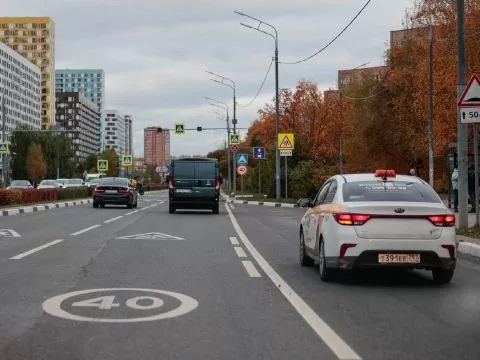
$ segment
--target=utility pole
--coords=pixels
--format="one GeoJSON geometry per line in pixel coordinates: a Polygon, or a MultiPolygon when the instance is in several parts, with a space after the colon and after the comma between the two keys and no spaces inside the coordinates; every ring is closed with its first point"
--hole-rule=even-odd
{"type": "MultiPolygon", "coordinates": [[[[461,118],[461,109],[457,106],[457,152],[459,179],[458,184],[459,210],[459,228],[468,228],[468,215],[467,211],[468,197],[468,176],[467,172],[468,164],[468,129],[467,124],[462,123],[461,118]]],[[[457,65],[458,75],[457,90],[457,100],[459,100],[465,87],[465,36],[464,32],[465,28],[465,7],[464,0],[456,0],[457,12],[457,65]]]]}
{"type": "Polygon", "coordinates": [[[434,26],[430,25],[429,30],[429,106],[428,135],[428,139],[429,167],[429,182],[430,186],[434,187],[434,149],[433,110],[433,27],[434,26]]]}

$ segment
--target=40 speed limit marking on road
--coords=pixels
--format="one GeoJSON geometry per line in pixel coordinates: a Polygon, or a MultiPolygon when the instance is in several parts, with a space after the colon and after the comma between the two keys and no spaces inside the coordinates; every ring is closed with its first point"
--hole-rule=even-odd
{"type": "Polygon", "coordinates": [[[197,308],[199,304],[197,300],[184,294],[163,290],[140,288],[101,288],[76,291],[58,295],[46,300],[42,305],[43,310],[50,315],[60,318],[77,321],[109,323],[122,323],[145,322],[172,318],[186,314],[197,308]]]}

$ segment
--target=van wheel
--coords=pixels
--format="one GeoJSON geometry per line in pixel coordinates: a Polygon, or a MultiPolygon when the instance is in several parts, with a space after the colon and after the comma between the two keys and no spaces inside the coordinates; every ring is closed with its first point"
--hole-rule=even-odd
{"type": "Polygon", "coordinates": [[[169,212],[170,214],[175,213],[176,209],[174,205],[170,203],[169,206],[169,212]]]}
{"type": "Polygon", "coordinates": [[[215,203],[212,208],[213,215],[214,214],[219,214],[219,204],[217,203],[215,203]]]}

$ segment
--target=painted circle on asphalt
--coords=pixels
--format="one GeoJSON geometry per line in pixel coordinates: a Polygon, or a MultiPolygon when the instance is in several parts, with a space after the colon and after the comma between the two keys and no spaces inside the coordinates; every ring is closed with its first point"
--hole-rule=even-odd
{"type": "Polygon", "coordinates": [[[184,315],[196,309],[199,305],[198,301],[191,297],[180,293],[170,291],[142,288],[101,288],[97,289],[90,289],[71,292],[55,296],[44,301],[42,305],[43,310],[50,315],[60,318],[77,321],[107,323],[126,323],[155,321],[172,318],[184,315]],[[94,298],[96,293],[104,292],[109,292],[113,294],[126,291],[140,293],[150,293],[147,295],[141,296],[137,296],[130,298],[123,304],[114,303],[114,296],[105,296],[89,300],[85,300],[72,304],[72,306],[80,306],[79,303],[88,304],[83,306],[97,307],[97,303],[99,309],[108,309],[108,304],[102,308],[102,304],[98,304],[98,299],[103,298],[102,302],[109,300],[110,308],[122,306],[137,310],[144,310],[161,309],[165,302],[159,297],[151,295],[155,294],[164,295],[171,297],[180,302],[179,306],[169,311],[150,316],[126,318],[103,318],[82,316],[70,313],[62,309],[62,305],[65,301],[80,295],[92,294],[94,298]]]}

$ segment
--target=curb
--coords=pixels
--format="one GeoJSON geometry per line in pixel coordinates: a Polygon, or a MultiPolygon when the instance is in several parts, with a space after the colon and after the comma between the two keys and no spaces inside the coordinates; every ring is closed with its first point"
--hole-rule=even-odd
{"type": "Polygon", "coordinates": [[[259,206],[276,207],[294,208],[298,208],[297,204],[285,203],[266,202],[256,201],[240,200],[225,198],[223,198],[222,201],[228,203],[238,204],[255,205],[259,206]]]}
{"type": "Polygon", "coordinates": [[[476,242],[473,241],[479,241],[476,239],[472,239],[468,237],[460,235],[457,235],[458,246],[457,247],[457,252],[467,256],[469,257],[478,258],[480,259],[480,245],[476,242]]]}
{"type": "Polygon", "coordinates": [[[68,201],[69,202],[52,203],[41,205],[31,206],[27,206],[19,208],[10,209],[4,210],[0,210],[0,216],[9,216],[29,213],[49,210],[79,205],[88,204],[93,201],[90,199],[78,199],[80,200],[68,201]]]}

